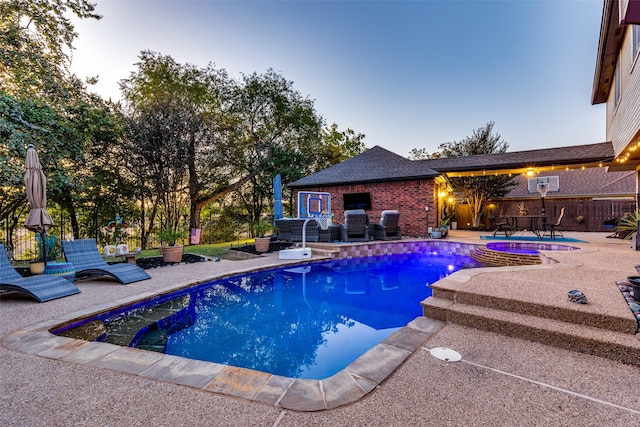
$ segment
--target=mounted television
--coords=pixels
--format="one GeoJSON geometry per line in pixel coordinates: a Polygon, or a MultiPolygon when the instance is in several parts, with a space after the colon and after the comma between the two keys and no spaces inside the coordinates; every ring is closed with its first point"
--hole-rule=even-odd
{"type": "Polygon", "coordinates": [[[362,209],[366,210],[371,209],[371,204],[370,193],[352,193],[350,194],[343,194],[344,210],[358,209],[362,209]]]}

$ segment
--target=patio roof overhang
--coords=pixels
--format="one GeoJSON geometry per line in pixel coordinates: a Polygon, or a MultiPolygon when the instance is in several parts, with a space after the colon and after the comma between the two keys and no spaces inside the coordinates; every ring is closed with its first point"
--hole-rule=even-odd
{"type": "Polygon", "coordinates": [[[423,161],[431,168],[445,174],[450,178],[469,176],[494,175],[516,175],[521,174],[529,176],[534,176],[540,173],[558,170],[570,170],[612,166],[615,157],[611,142],[595,144],[524,151],[472,156],[457,158],[431,159],[423,161]]]}
{"type": "Polygon", "coordinates": [[[616,65],[626,26],[620,23],[620,16],[617,0],[605,0],[603,10],[595,72],[592,93],[592,104],[598,104],[607,102],[613,79],[616,65]]]}

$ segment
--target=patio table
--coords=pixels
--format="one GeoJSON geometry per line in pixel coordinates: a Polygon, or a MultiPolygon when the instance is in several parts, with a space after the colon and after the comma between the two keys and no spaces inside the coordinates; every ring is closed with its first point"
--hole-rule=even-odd
{"type": "Polygon", "coordinates": [[[544,225],[546,222],[546,215],[508,215],[503,217],[508,221],[511,232],[505,237],[510,238],[516,231],[526,231],[527,229],[531,231],[540,239],[542,239],[542,233],[544,230],[544,225]]]}

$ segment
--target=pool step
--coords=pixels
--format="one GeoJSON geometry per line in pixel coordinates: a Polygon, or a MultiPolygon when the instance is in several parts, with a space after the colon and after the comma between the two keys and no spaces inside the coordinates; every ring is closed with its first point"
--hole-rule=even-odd
{"type": "Polygon", "coordinates": [[[454,323],[515,337],[522,338],[558,347],[608,358],[629,364],[640,365],[640,341],[631,333],[623,333],[605,326],[608,322],[602,323],[598,327],[577,323],[570,319],[560,320],[546,316],[557,308],[543,312],[533,310],[537,315],[533,315],[491,307],[464,303],[445,298],[430,297],[422,303],[424,316],[449,323],[454,323]]]}

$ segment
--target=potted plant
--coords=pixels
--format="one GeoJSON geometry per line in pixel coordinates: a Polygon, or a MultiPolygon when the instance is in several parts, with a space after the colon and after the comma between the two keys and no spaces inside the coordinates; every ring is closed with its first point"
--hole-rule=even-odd
{"type": "Polygon", "coordinates": [[[638,221],[640,221],[640,211],[636,210],[634,213],[629,214],[619,221],[616,227],[618,234],[619,238],[627,239],[631,239],[638,231],[638,221]]]}
{"type": "Polygon", "coordinates": [[[439,228],[442,234],[442,237],[447,237],[449,229],[449,223],[450,221],[448,217],[444,217],[440,220],[440,224],[439,228]]]}
{"type": "Polygon", "coordinates": [[[455,210],[454,208],[453,212],[450,217],[450,221],[451,229],[453,230],[457,230],[457,219],[455,210]]]}
{"type": "Polygon", "coordinates": [[[450,229],[455,230],[457,229],[457,225],[456,208],[455,199],[449,198],[448,202],[444,204],[443,211],[443,219],[447,219],[449,221],[446,225],[450,227],[450,229]]]}
{"type": "Polygon", "coordinates": [[[430,231],[430,237],[434,239],[438,239],[442,238],[442,230],[439,228],[435,228],[430,231]]]}
{"type": "Polygon", "coordinates": [[[266,233],[273,230],[274,226],[262,219],[252,224],[252,230],[255,240],[255,245],[256,251],[261,252],[267,252],[269,249],[271,237],[266,237],[266,233]]]}
{"type": "Polygon", "coordinates": [[[516,205],[519,211],[519,215],[521,216],[525,216],[528,215],[529,211],[524,204],[525,203],[520,203],[516,205]]]}
{"type": "Polygon", "coordinates": [[[164,228],[158,235],[161,245],[161,251],[164,262],[179,262],[182,260],[183,250],[183,245],[178,245],[177,242],[179,239],[183,239],[187,237],[187,235],[184,231],[171,228],[164,228]],[[162,244],[166,242],[166,246],[162,244]]]}
{"type": "Polygon", "coordinates": [[[37,242],[36,247],[36,260],[30,262],[29,266],[32,274],[43,274],[47,261],[55,261],[59,254],[60,250],[57,237],[53,234],[47,235],[43,245],[43,238],[41,234],[36,234],[36,238],[37,242]]]}

